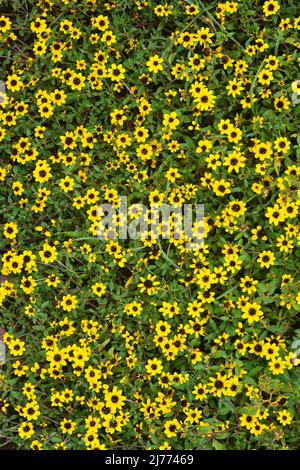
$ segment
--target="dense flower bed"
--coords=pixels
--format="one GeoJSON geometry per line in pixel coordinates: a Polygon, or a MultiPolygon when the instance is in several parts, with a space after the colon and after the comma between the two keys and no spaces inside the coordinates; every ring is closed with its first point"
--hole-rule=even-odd
{"type": "MultiPolygon", "coordinates": [[[[299,289],[299,168],[296,161],[299,156],[299,33],[300,24],[295,0],[191,1],[152,1],[49,0],[3,1],[0,6],[1,75],[7,94],[0,105],[1,301],[0,332],[6,347],[6,362],[0,366],[0,440],[24,449],[296,449],[299,445],[300,356],[299,289]],[[194,250],[186,246],[187,237],[174,237],[178,221],[171,215],[171,236],[153,239],[144,232],[141,239],[98,239],[99,204],[110,203],[117,209],[122,195],[132,204],[179,206],[194,203],[205,204],[204,244],[194,250]]],[[[131,205],[130,221],[139,215],[131,205]]]]}

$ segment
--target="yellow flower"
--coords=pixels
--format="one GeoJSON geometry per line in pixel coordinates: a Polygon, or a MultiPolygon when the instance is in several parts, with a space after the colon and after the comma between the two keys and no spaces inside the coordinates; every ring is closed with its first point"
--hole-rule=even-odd
{"type": "Polygon", "coordinates": [[[14,356],[22,356],[25,352],[26,350],[25,343],[17,338],[18,339],[11,339],[7,346],[8,346],[10,353],[14,356]]]}
{"type": "Polygon", "coordinates": [[[7,222],[4,226],[3,233],[4,237],[10,240],[14,240],[16,238],[19,231],[18,232],[18,227],[16,223],[12,222],[8,223],[7,222]]]}
{"type": "Polygon", "coordinates": [[[29,421],[33,420],[36,421],[41,414],[38,403],[36,401],[33,401],[29,402],[21,409],[20,414],[29,421]]]}
{"type": "Polygon", "coordinates": [[[39,254],[42,262],[46,264],[52,263],[57,259],[58,253],[55,247],[56,246],[52,246],[47,243],[44,243],[44,244],[41,251],[39,251],[39,254]]]}
{"type": "Polygon", "coordinates": [[[246,292],[247,294],[251,294],[257,291],[256,284],[258,284],[258,281],[248,276],[243,277],[245,278],[241,278],[240,285],[241,289],[242,287],[242,292],[246,292]]]}
{"type": "Polygon", "coordinates": [[[42,443],[37,440],[33,440],[30,446],[30,449],[33,450],[41,450],[43,446],[42,447],[42,443]]]}
{"type": "Polygon", "coordinates": [[[142,312],[142,304],[139,302],[134,301],[125,305],[124,310],[125,313],[134,317],[139,316],[142,312]]]}
{"type": "Polygon", "coordinates": [[[65,434],[72,435],[75,429],[76,425],[76,423],[69,419],[65,418],[61,421],[60,426],[61,430],[63,434],[65,434]]]}
{"type": "Polygon", "coordinates": [[[164,425],[164,432],[168,438],[171,438],[177,435],[180,430],[181,430],[182,426],[178,420],[176,419],[172,419],[174,420],[167,420],[164,425]]]}
{"type": "Polygon", "coordinates": [[[291,424],[292,420],[292,417],[290,413],[286,410],[281,410],[283,411],[279,411],[278,414],[277,418],[280,423],[284,426],[291,424]]]}
{"type": "Polygon", "coordinates": [[[251,325],[254,321],[260,321],[263,317],[263,313],[261,309],[261,306],[256,302],[248,302],[243,306],[241,307],[242,313],[243,311],[242,318],[243,318],[247,319],[249,324],[251,325]]]}
{"type": "Polygon", "coordinates": [[[163,118],[163,126],[167,127],[172,130],[174,130],[180,123],[179,119],[178,118],[176,112],[172,112],[170,113],[164,113],[163,118]]]}
{"type": "Polygon", "coordinates": [[[158,73],[158,72],[163,70],[163,58],[162,58],[157,55],[153,55],[155,56],[150,57],[146,64],[150,72],[158,73]]]}
{"type": "Polygon", "coordinates": [[[160,284],[160,283],[155,275],[148,274],[146,278],[142,277],[140,277],[140,283],[139,281],[138,287],[142,293],[145,292],[149,295],[155,294],[157,291],[160,284]]]}
{"type": "Polygon", "coordinates": [[[226,87],[227,92],[228,90],[228,95],[231,96],[235,97],[240,95],[244,89],[243,82],[238,80],[235,77],[234,79],[229,81],[228,85],[226,87]]]}
{"type": "Polygon", "coordinates": [[[49,164],[46,161],[42,160],[38,160],[34,169],[33,174],[34,177],[37,182],[42,183],[46,182],[52,177],[51,168],[49,164]]]}
{"type": "Polygon", "coordinates": [[[114,81],[119,82],[125,78],[125,71],[126,71],[123,65],[121,64],[112,64],[112,65],[108,71],[108,75],[111,80],[114,81]]]}
{"type": "Polygon", "coordinates": [[[1,34],[5,33],[11,29],[11,22],[9,18],[4,16],[1,16],[0,19],[0,32],[1,34]]]}
{"type": "Polygon", "coordinates": [[[97,283],[92,285],[92,289],[93,293],[99,297],[101,297],[105,294],[106,288],[105,284],[99,282],[97,283]]]}
{"type": "Polygon", "coordinates": [[[269,368],[273,375],[278,375],[284,373],[284,372],[287,367],[287,363],[279,357],[278,357],[276,358],[275,358],[269,362],[269,368]]]}
{"type": "MultiPolygon", "coordinates": [[[[14,74],[13,74],[9,76],[6,81],[6,85],[7,89],[13,92],[15,92],[19,91],[23,88],[23,84],[18,75],[14,74]]],[[[0,22],[1,24],[1,20],[0,18],[0,22]]]]}
{"type": "Polygon", "coordinates": [[[65,311],[70,312],[70,311],[75,309],[77,305],[78,301],[75,295],[68,294],[64,296],[63,296],[61,301],[60,302],[60,307],[65,311]]]}
{"type": "Polygon", "coordinates": [[[263,11],[266,17],[276,14],[277,12],[280,8],[280,4],[275,0],[267,0],[269,1],[265,1],[263,5],[263,11]]]}
{"type": "Polygon", "coordinates": [[[32,423],[30,422],[24,422],[19,426],[18,431],[20,438],[24,440],[28,439],[34,435],[34,428],[32,423]]]}
{"type": "Polygon", "coordinates": [[[263,250],[259,255],[257,261],[259,265],[263,268],[265,268],[264,267],[268,269],[270,266],[274,265],[275,259],[275,255],[269,250],[263,250]]]}
{"type": "Polygon", "coordinates": [[[145,367],[148,374],[150,374],[151,377],[157,375],[161,374],[161,373],[163,369],[162,361],[156,358],[152,359],[148,359],[147,363],[145,367]]]}
{"type": "Polygon", "coordinates": [[[74,179],[68,176],[67,176],[59,181],[59,185],[63,190],[64,192],[68,192],[73,190],[75,183],[74,179]]]}
{"type": "Polygon", "coordinates": [[[222,179],[218,181],[214,181],[212,184],[214,193],[217,195],[215,196],[223,196],[230,193],[231,192],[230,187],[230,182],[223,179],[222,179]]]}
{"type": "Polygon", "coordinates": [[[20,288],[27,294],[29,294],[33,292],[37,284],[35,280],[34,280],[32,276],[28,276],[30,277],[22,277],[20,288]]]}
{"type": "Polygon", "coordinates": [[[258,82],[263,85],[270,85],[270,84],[274,77],[272,72],[268,69],[263,69],[259,72],[258,77],[258,82]]]}
{"type": "Polygon", "coordinates": [[[180,178],[180,174],[177,168],[169,168],[166,173],[166,179],[171,182],[174,183],[178,177],[179,178],[180,178]]]}
{"type": "Polygon", "coordinates": [[[284,96],[279,96],[281,97],[276,97],[274,101],[274,107],[277,111],[281,112],[290,108],[290,100],[284,96]]]}

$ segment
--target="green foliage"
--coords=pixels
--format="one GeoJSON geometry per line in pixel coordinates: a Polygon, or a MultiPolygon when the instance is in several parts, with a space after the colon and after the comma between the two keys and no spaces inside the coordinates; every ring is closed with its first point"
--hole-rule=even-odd
{"type": "MultiPolygon", "coordinates": [[[[38,0],[14,1],[0,0],[0,59],[8,100],[0,108],[0,220],[1,224],[0,339],[6,346],[6,364],[0,364],[0,446],[8,443],[19,449],[274,449],[299,448],[300,415],[299,242],[299,79],[299,22],[295,1],[162,1],[38,0]],[[150,229],[139,239],[98,239],[97,228],[101,217],[97,212],[98,204],[111,203],[118,210],[119,196],[127,196],[129,205],[143,203],[149,209],[157,203],[178,204],[205,204],[204,244],[190,250],[185,237],[163,237],[167,229],[162,222],[158,239],[151,239],[150,229]]],[[[132,222],[135,216],[132,205],[127,219],[132,222]]],[[[123,224],[122,216],[117,218],[117,229],[123,224]]]]}

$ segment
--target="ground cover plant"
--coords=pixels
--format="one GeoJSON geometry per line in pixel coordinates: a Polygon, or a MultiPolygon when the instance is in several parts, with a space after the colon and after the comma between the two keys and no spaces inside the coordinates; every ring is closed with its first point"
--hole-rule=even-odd
{"type": "MultiPolygon", "coordinates": [[[[24,449],[298,449],[300,413],[299,232],[299,109],[300,95],[299,66],[299,19],[296,0],[190,1],[4,0],[0,1],[0,51],[2,90],[0,109],[0,203],[1,232],[0,339],[0,445],[24,449]],[[152,239],[146,231],[140,239],[98,239],[99,204],[111,203],[117,210],[120,196],[126,196],[130,205],[129,219],[133,222],[140,213],[137,204],[162,205],[204,204],[204,243],[195,250],[186,246],[186,237],[173,236],[179,220],[170,215],[170,236],[152,239]]],[[[116,216],[115,223],[121,226],[123,218],[116,216]]],[[[167,228],[160,223],[160,236],[167,228]]]]}

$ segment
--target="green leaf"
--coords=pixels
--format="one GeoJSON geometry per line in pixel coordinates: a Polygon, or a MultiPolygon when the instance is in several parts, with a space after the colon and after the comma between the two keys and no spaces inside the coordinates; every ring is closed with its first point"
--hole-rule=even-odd
{"type": "Polygon", "coordinates": [[[226,450],[226,449],[225,445],[219,442],[218,440],[214,439],[212,441],[212,445],[215,450],[226,450]]]}

